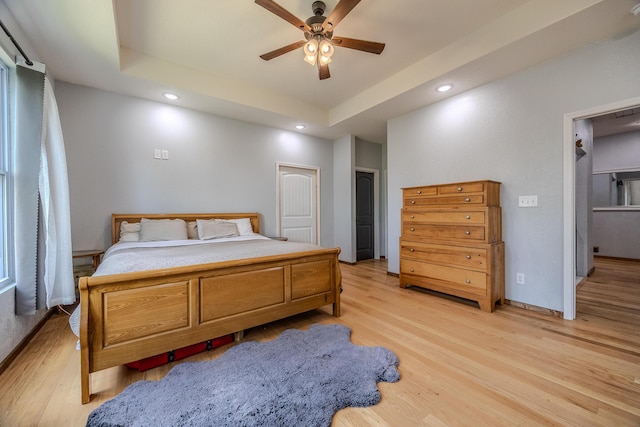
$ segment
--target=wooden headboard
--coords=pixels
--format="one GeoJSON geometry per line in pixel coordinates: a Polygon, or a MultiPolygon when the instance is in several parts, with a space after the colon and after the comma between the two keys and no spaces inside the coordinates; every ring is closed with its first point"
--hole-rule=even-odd
{"type": "Polygon", "coordinates": [[[211,219],[229,219],[250,218],[254,233],[260,233],[259,213],[200,213],[198,214],[112,214],[112,244],[118,243],[120,236],[120,226],[123,221],[130,223],[138,223],[142,218],[153,219],[182,219],[186,221],[194,221],[198,219],[204,220],[211,219]]]}

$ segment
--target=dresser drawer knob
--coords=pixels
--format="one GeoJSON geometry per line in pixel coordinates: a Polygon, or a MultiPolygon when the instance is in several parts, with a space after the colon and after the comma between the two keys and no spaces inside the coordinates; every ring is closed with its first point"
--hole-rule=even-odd
{"type": "Polygon", "coordinates": [[[470,198],[467,197],[465,200],[465,202],[470,202],[470,198]]]}
{"type": "Polygon", "coordinates": [[[414,215],[411,215],[410,218],[413,219],[415,218],[414,215]]]}
{"type": "Polygon", "coordinates": [[[411,247],[410,252],[414,252],[416,250],[412,248],[411,247]]]}
{"type": "Polygon", "coordinates": [[[464,281],[468,284],[469,284],[472,282],[468,279],[467,279],[464,281]]]}
{"type": "Polygon", "coordinates": [[[412,231],[415,231],[415,228],[411,227],[410,230],[410,231],[414,232],[412,231]]]}
{"type": "Polygon", "coordinates": [[[419,190],[418,189],[417,194],[421,194],[421,190],[419,190]]]}
{"type": "Polygon", "coordinates": [[[468,221],[470,219],[470,215],[467,215],[466,218],[468,221]]]}
{"type": "Polygon", "coordinates": [[[457,190],[457,191],[461,191],[464,189],[462,187],[458,187],[457,190]]]}
{"type": "Polygon", "coordinates": [[[412,268],[411,267],[410,272],[414,272],[414,269],[412,268]]]}
{"type": "Polygon", "coordinates": [[[466,236],[467,235],[470,235],[472,233],[469,231],[465,231],[466,236]]]}
{"type": "Polygon", "coordinates": [[[467,259],[471,259],[471,255],[467,255],[466,258],[467,259]]]}
{"type": "Polygon", "coordinates": [[[415,200],[414,202],[412,199],[411,204],[415,204],[415,200]]]}

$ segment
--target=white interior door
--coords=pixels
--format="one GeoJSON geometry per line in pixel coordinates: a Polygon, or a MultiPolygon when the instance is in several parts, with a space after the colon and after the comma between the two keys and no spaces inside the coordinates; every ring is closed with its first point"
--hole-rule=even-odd
{"type": "Polygon", "coordinates": [[[318,244],[318,195],[319,169],[291,166],[279,164],[278,169],[279,186],[278,197],[278,204],[279,210],[278,215],[280,236],[287,237],[289,241],[318,244]]]}

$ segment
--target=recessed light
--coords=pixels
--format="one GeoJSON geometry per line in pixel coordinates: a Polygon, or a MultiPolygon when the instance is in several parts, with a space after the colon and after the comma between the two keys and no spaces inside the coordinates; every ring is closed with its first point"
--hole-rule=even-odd
{"type": "Polygon", "coordinates": [[[176,100],[180,97],[172,93],[163,93],[163,96],[168,99],[171,100],[176,100]]]}
{"type": "Polygon", "coordinates": [[[295,125],[295,128],[299,130],[301,130],[305,128],[306,126],[302,124],[297,124],[299,125],[295,125]]]}
{"type": "Polygon", "coordinates": [[[448,91],[453,88],[453,84],[444,84],[439,86],[435,89],[439,92],[444,92],[448,91]]]}

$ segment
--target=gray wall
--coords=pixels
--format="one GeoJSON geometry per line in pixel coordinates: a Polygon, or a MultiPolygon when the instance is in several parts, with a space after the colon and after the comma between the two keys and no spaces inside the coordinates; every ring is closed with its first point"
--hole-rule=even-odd
{"type": "Polygon", "coordinates": [[[355,166],[358,167],[381,170],[382,166],[382,151],[383,145],[366,141],[355,137],[355,166]]]}
{"type": "Polygon", "coordinates": [[[593,162],[593,173],[605,171],[638,170],[640,167],[640,131],[638,132],[629,132],[621,134],[595,138],[593,152],[594,157],[593,162]]]}
{"type": "Polygon", "coordinates": [[[563,311],[563,120],[565,114],[640,96],[640,79],[636,78],[640,65],[640,31],[582,48],[555,60],[534,67],[389,121],[388,126],[388,183],[389,187],[388,216],[389,224],[388,237],[389,271],[398,273],[398,240],[400,232],[401,187],[485,179],[491,179],[502,182],[503,238],[505,242],[506,298],[559,311],[563,311]],[[537,195],[539,207],[534,208],[518,208],[517,203],[519,195],[537,195]],[[525,285],[515,285],[515,272],[525,273],[525,285]]]}
{"type": "Polygon", "coordinates": [[[388,257],[387,249],[389,245],[389,225],[388,227],[389,221],[387,212],[388,206],[388,173],[387,150],[387,142],[382,147],[382,160],[381,183],[381,204],[384,208],[382,227],[384,231],[384,245],[381,241],[381,253],[388,257]]]}
{"type": "Polygon", "coordinates": [[[334,203],[335,209],[333,214],[335,231],[335,244],[341,248],[339,259],[346,262],[352,263],[356,262],[356,250],[355,231],[354,227],[355,221],[355,136],[348,135],[334,142],[334,203]]]}
{"type": "Polygon", "coordinates": [[[385,198],[386,189],[383,162],[385,157],[383,157],[386,146],[381,144],[373,143],[356,138],[356,154],[355,167],[378,170],[379,182],[378,205],[380,229],[379,227],[380,255],[383,258],[386,254],[386,196],[385,198]]]}
{"type": "Polygon", "coordinates": [[[617,206],[617,193],[616,178],[617,174],[615,173],[600,173],[592,175],[593,185],[593,199],[594,207],[602,207],[617,206]]]}
{"type": "Polygon", "coordinates": [[[333,142],[296,133],[224,118],[174,106],[58,81],[56,92],[66,147],[69,175],[72,221],[72,236],[74,249],[106,248],[110,243],[110,213],[225,212],[257,212],[261,214],[262,234],[276,236],[276,162],[319,167],[321,180],[320,244],[334,247],[333,207],[333,142]],[[169,150],[169,160],[153,159],[154,149],[169,150]]]}
{"type": "MultiPolygon", "coordinates": [[[[640,207],[633,210],[626,209],[612,210],[598,210],[599,206],[607,206],[602,203],[598,203],[593,214],[592,239],[594,245],[599,247],[598,255],[625,258],[640,259],[640,207]]],[[[640,170],[640,132],[630,132],[606,137],[595,138],[593,153],[593,172],[610,171],[621,171],[626,169],[640,170]]],[[[610,180],[609,174],[594,174],[594,183],[600,182],[603,187],[610,183],[611,194],[604,188],[596,193],[600,200],[610,197],[616,200],[616,187],[615,182],[610,180]]]]}
{"type": "Polygon", "coordinates": [[[596,210],[593,214],[593,225],[592,232],[594,245],[599,247],[599,251],[596,255],[603,256],[636,259],[640,260],[640,211],[606,211],[596,210]]]}

